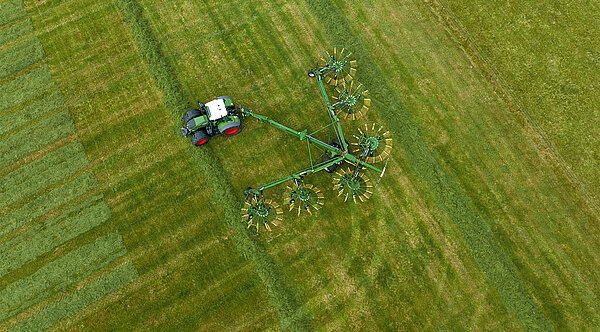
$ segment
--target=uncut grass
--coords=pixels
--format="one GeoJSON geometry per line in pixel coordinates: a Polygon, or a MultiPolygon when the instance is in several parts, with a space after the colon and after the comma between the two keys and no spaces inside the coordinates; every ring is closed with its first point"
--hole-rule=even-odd
{"type": "MultiPolygon", "coordinates": [[[[170,304],[171,294],[185,294],[183,298],[194,303],[183,312],[171,312],[155,321],[160,325],[168,325],[188,312],[198,323],[207,318],[192,314],[214,305],[232,322],[262,312],[266,319],[252,325],[258,328],[274,325],[274,313],[265,305],[264,290],[247,291],[237,279],[230,279],[226,285],[220,286],[218,274],[201,284],[205,288],[229,287],[236,296],[222,301],[203,301],[200,288],[194,288],[188,281],[200,279],[213,266],[204,255],[187,256],[182,254],[206,249],[214,257],[237,270],[249,265],[238,256],[224,226],[218,217],[221,212],[210,201],[204,180],[194,177],[189,170],[192,166],[188,156],[181,152],[190,143],[173,134],[166,122],[171,117],[161,105],[161,100],[120,16],[111,5],[69,0],[56,7],[43,4],[29,4],[35,25],[43,32],[40,36],[47,54],[47,59],[59,86],[69,87],[65,96],[69,104],[80,138],[91,160],[113,214],[112,219],[100,228],[116,227],[122,233],[129,252],[140,273],[139,281],[127,287],[116,302],[106,298],[61,323],[62,327],[77,326],[98,328],[116,326],[142,328],[147,321],[139,319],[140,313],[155,316],[166,309],[157,303],[170,304]],[[236,297],[252,298],[252,306],[239,306],[236,297]],[[68,39],[75,50],[62,48],[62,39],[68,39]],[[217,247],[207,246],[216,239],[226,243],[217,247]],[[77,20],[61,22],[61,16],[79,18],[77,20]],[[205,268],[199,271],[193,268],[200,261],[205,268]],[[166,279],[159,278],[166,270],[170,276],[166,279]],[[73,58],[73,54],[80,54],[85,52],[85,56],[73,58]]],[[[249,279],[257,277],[250,273],[249,279]]]]}
{"type": "Polygon", "coordinates": [[[599,101],[595,84],[599,71],[600,50],[598,40],[598,27],[596,23],[599,18],[597,3],[558,1],[552,4],[527,2],[509,5],[497,3],[457,1],[447,5],[449,16],[458,23],[461,31],[469,35],[479,53],[501,78],[504,89],[508,90],[522,112],[526,112],[564,160],[564,167],[576,174],[576,181],[583,183],[583,191],[591,196],[594,203],[598,207],[599,183],[596,175],[600,166],[596,105],[599,101]]]}
{"type": "Polygon", "coordinates": [[[0,2],[0,26],[5,24],[13,20],[20,18],[26,14],[24,8],[22,0],[11,0],[7,1],[0,2]]]}
{"type": "Polygon", "coordinates": [[[0,114],[0,119],[3,123],[3,125],[0,129],[0,136],[6,133],[28,124],[30,121],[34,120],[38,117],[42,116],[51,111],[65,104],[64,98],[59,91],[56,91],[51,94],[28,105],[22,108],[0,114]]]}
{"type": "Polygon", "coordinates": [[[4,168],[20,159],[26,155],[75,132],[74,124],[67,109],[55,114],[32,123],[2,140],[0,144],[0,168],[4,168]]]}
{"type": "Polygon", "coordinates": [[[44,65],[44,67],[8,82],[0,87],[0,113],[23,102],[40,95],[46,90],[54,86],[54,83],[50,75],[48,67],[44,65]]]}
{"type": "Polygon", "coordinates": [[[13,25],[0,29],[0,48],[6,44],[18,39],[20,37],[29,34],[33,31],[33,26],[30,19],[28,19],[13,25]]]}
{"type": "Polygon", "coordinates": [[[37,38],[32,38],[0,53],[0,79],[1,79],[26,67],[40,60],[44,57],[43,47],[37,38]]]}
{"type": "Polygon", "coordinates": [[[79,196],[98,186],[98,184],[93,174],[88,172],[83,174],[72,181],[67,182],[45,194],[39,196],[24,205],[17,210],[0,216],[0,235],[4,235],[24,225],[54,209],[67,203],[79,196]]]}
{"type": "Polygon", "coordinates": [[[105,295],[125,286],[135,280],[138,276],[135,266],[131,263],[122,266],[103,277],[85,286],[80,290],[72,295],[50,305],[42,310],[32,317],[20,322],[8,331],[23,331],[47,329],[51,327],[57,322],[70,316],[85,308],[90,303],[98,300],[105,295]]]}
{"type": "Polygon", "coordinates": [[[98,238],[94,243],[84,245],[53,261],[44,266],[31,275],[7,285],[0,293],[3,316],[0,316],[2,320],[19,313],[25,309],[47,298],[89,275],[96,270],[105,266],[117,258],[126,254],[126,250],[121,237],[118,233],[114,232],[98,238]]]}
{"type": "MultiPolygon", "coordinates": [[[[561,327],[571,318],[571,324],[585,324],[585,320],[595,315],[586,308],[595,301],[595,277],[593,273],[588,273],[590,264],[597,261],[594,231],[583,225],[580,229],[568,219],[584,220],[593,224],[595,219],[581,200],[573,202],[572,188],[566,183],[564,175],[556,174],[552,166],[546,165],[539,153],[522,130],[515,130],[518,126],[515,120],[500,102],[485,96],[493,93],[480,89],[474,90],[472,101],[461,96],[460,91],[466,91],[459,86],[450,90],[442,91],[431,83],[450,85],[444,82],[446,73],[435,74],[435,70],[427,70],[425,65],[421,64],[420,77],[412,81],[428,92],[432,92],[441,97],[427,108],[423,107],[413,109],[428,109],[434,111],[420,114],[422,121],[432,128],[440,128],[444,131],[430,138],[431,144],[437,147],[455,175],[461,179],[468,192],[479,194],[473,198],[478,206],[496,220],[502,220],[504,225],[496,225],[497,236],[505,247],[511,249],[513,260],[518,262],[521,278],[528,281],[530,290],[556,326],[561,327]],[[479,144],[454,144],[440,142],[440,137],[457,137],[459,141],[479,142],[479,144]],[[559,248],[566,239],[577,248],[578,255],[559,248]],[[480,109],[490,109],[494,111],[481,113],[480,109]],[[586,239],[580,238],[586,233],[590,236],[586,239]],[[553,227],[548,231],[549,221],[553,227]],[[552,220],[563,220],[559,224],[552,220]],[[539,257],[546,257],[541,263],[539,257]],[[580,259],[583,251],[585,259],[580,259]],[[565,303],[565,295],[570,299],[565,303]],[[579,244],[572,242],[582,240],[579,244]]],[[[389,43],[394,43],[392,30],[382,33],[372,32],[371,39],[383,44],[387,38],[389,43]]],[[[452,68],[446,59],[437,59],[432,55],[412,61],[430,64],[442,61],[446,68],[452,68]]],[[[463,74],[460,81],[481,80],[472,71],[468,76],[463,74]]],[[[402,73],[399,67],[387,62],[386,68],[398,68],[398,74],[402,73]]],[[[424,51],[428,45],[416,44],[417,48],[424,51]]],[[[463,60],[462,68],[468,68],[469,63],[463,60]]],[[[387,10],[397,19],[389,4],[387,10]]],[[[424,99],[418,92],[413,97],[424,99]]],[[[403,59],[412,59],[403,53],[403,59]]],[[[402,81],[411,82],[410,77],[402,81]]],[[[373,18],[377,13],[370,13],[373,18]]]]}

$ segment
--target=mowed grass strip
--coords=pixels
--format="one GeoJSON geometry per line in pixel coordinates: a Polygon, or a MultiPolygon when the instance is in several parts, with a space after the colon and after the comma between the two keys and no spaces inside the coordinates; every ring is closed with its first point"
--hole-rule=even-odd
{"type": "Polygon", "coordinates": [[[524,284],[515,274],[515,268],[502,248],[494,238],[488,224],[474,209],[469,199],[463,195],[457,183],[440,163],[436,155],[432,152],[423,138],[418,125],[404,107],[400,98],[395,94],[386,80],[381,80],[385,76],[366,50],[362,40],[354,34],[346,17],[330,0],[306,1],[324,27],[328,38],[333,44],[342,44],[354,52],[355,59],[361,64],[360,75],[361,82],[368,86],[379,109],[387,111],[379,113],[396,141],[407,153],[406,157],[417,174],[428,182],[439,206],[459,228],[479,267],[486,275],[503,299],[508,309],[515,314],[526,328],[551,329],[552,325],[544,316],[533,301],[524,284]]]}
{"type": "Polygon", "coordinates": [[[25,75],[17,78],[7,83],[0,87],[0,112],[4,111],[19,104],[42,94],[46,90],[54,86],[55,84],[50,74],[48,66],[43,66],[42,68],[25,75]]]}
{"type": "Polygon", "coordinates": [[[20,37],[29,34],[33,32],[33,26],[30,18],[24,21],[0,30],[0,46],[16,40],[20,37]]]}
{"type": "Polygon", "coordinates": [[[64,105],[65,101],[61,91],[55,91],[55,92],[17,111],[0,114],[0,121],[2,122],[2,126],[0,126],[0,136],[12,130],[24,125],[53,110],[64,105]]]}
{"type": "Polygon", "coordinates": [[[37,197],[32,201],[27,203],[17,210],[7,214],[0,216],[0,236],[8,233],[26,224],[52,210],[69,202],[79,196],[98,186],[98,184],[93,173],[89,172],[81,175],[75,179],[64,184],[43,195],[37,197]]]}
{"type": "Polygon", "coordinates": [[[80,143],[72,143],[59,148],[28,164],[0,178],[0,209],[19,200],[29,196],[42,189],[60,180],[73,174],[89,163],[80,143]]]}
{"type": "Polygon", "coordinates": [[[0,291],[0,320],[6,319],[21,312],[31,306],[47,298],[89,275],[94,271],[105,266],[127,252],[120,235],[116,231],[97,238],[94,242],[84,245],[53,261],[44,266],[34,273],[10,284],[0,291]]]}
{"type": "MultiPolygon", "coordinates": [[[[248,232],[240,220],[240,212],[241,200],[234,195],[228,176],[224,171],[218,159],[213,155],[209,149],[201,149],[195,150],[191,146],[188,151],[193,154],[198,168],[208,181],[216,201],[224,207],[225,213],[225,221],[234,231],[234,235],[238,249],[255,264],[258,274],[266,289],[267,294],[279,317],[282,329],[301,330],[310,329],[311,325],[310,318],[303,305],[298,301],[270,256],[266,253],[265,249],[256,237],[248,232]]],[[[190,108],[190,97],[186,95],[174,72],[172,67],[162,52],[161,47],[143,13],[143,8],[134,0],[117,0],[116,4],[123,13],[142,56],[146,62],[156,84],[163,93],[163,98],[166,106],[171,112],[173,121],[177,124],[180,120],[182,110],[190,108]]]]}
{"type": "Polygon", "coordinates": [[[102,195],[97,195],[71,208],[58,217],[54,217],[34,226],[22,234],[3,243],[0,243],[0,278],[18,269],[27,263],[48,252],[59,245],[105,222],[111,215],[110,209],[104,200],[102,195]]]}
{"type": "Polygon", "coordinates": [[[84,309],[91,304],[97,301],[106,295],[115,291],[127,285],[139,277],[137,271],[131,262],[120,267],[99,279],[85,286],[75,293],[61,300],[50,305],[31,317],[12,327],[9,331],[23,331],[44,330],[50,328],[56,323],[77,313],[84,309]]]}
{"type": "Polygon", "coordinates": [[[0,26],[19,18],[24,16],[26,14],[22,0],[9,0],[11,1],[0,2],[0,26]]]}
{"type": "Polygon", "coordinates": [[[24,156],[64,137],[75,132],[74,125],[68,110],[65,109],[50,117],[42,119],[29,127],[26,127],[10,136],[0,141],[0,168],[3,168],[18,160],[24,156]]]}
{"type": "Polygon", "coordinates": [[[0,53],[0,79],[1,79],[24,68],[41,60],[44,56],[43,48],[38,38],[32,38],[0,53]]]}

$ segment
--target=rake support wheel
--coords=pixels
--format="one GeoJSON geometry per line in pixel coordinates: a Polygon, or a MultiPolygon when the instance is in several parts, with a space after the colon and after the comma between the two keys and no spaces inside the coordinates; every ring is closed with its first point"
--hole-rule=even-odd
{"type": "Polygon", "coordinates": [[[345,202],[350,198],[355,202],[353,203],[363,202],[370,198],[372,194],[373,187],[369,178],[364,173],[357,173],[349,168],[345,168],[337,172],[333,175],[333,189],[338,192],[338,196],[343,198],[345,202]]]}
{"type": "Polygon", "coordinates": [[[264,226],[268,231],[271,231],[271,226],[277,226],[281,220],[282,210],[278,204],[269,199],[264,200],[262,197],[252,197],[244,202],[244,204],[241,210],[242,217],[242,221],[246,223],[248,228],[255,227],[258,234],[260,226],[264,226]]]}
{"type": "Polygon", "coordinates": [[[380,125],[373,122],[369,122],[362,125],[357,128],[352,135],[351,145],[350,143],[351,152],[358,157],[363,158],[368,163],[374,163],[382,161],[389,156],[392,148],[392,140],[390,132],[380,125]]]}

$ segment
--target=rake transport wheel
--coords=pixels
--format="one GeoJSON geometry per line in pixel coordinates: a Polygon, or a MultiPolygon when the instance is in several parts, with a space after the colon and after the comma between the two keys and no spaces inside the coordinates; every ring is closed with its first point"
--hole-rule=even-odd
{"type": "Polygon", "coordinates": [[[333,175],[333,189],[338,192],[338,196],[343,198],[346,202],[350,197],[355,203],[359,202],[363,202],[371,197],[373,187],[369,178],[365,174],[361,173],[356,174],[351,168],[345,168],[340,170],[333,175]]]}
{"type": "Polygon", "coordinates": [[[281,218],[283,211],[277,203],[269,199],[263,200],[261,199],[257,200],[253,198],[245,201],[241,211],[242,217],[242,221],[246,223],[248,228],[255,227],[258,234],[260,226],[264,226],[268,231],[272,231],[270,225],[277,226],[281,218]]]}
{"type": "Polygon", "coordinates": [[[353,81],[345,81],[336,87],[339,96],[333,96],[333,98],[337,100],[334,104],[335,110],[338,116],[345,119],[349,118],[353,120],[360,118],[366,113],[371,104],[371,100],[368,96],[368,92],[361,83],[353,81]]]}
{"type": "Polygon", "coordinates": [[[356,129],[352,135],[351,148],[351,152],[359,158],[364,157],[367,163],[374,163],[382,161],[388,157],[392,148],[392,140],[390,132],[386,130],[383,126],[372,122],[368,122],[356,128],[356,129]]]}
{"type": "Polygon", "coordinates": [[[323,82],[336,86],[346,80],[350,81],[356,72],[356,60],[350,60],[350,56],[352,53],[344,48],[339,46],[335,46],[325,51],[319,56],[316,69],[320,72],[323,77],[323,82]]]}
{"type": "Polygon", "coordinates": [[[323,196],[320,189],[310,184],[301,184],[294,187],[287,186],[283,195],[283,206],[289,206],[289,211],[298,210],[298,217],[302,211],[305,211],[312,216],[312,211],[319,210],[323,205],[323,196]]]}

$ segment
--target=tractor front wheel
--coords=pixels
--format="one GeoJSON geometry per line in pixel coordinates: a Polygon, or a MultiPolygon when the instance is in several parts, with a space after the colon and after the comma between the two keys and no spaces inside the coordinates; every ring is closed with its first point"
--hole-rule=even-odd
{"type": "Polygon", "coordinates": [[[209,142],[208,141],[210,137],[204,130],[205,129],[203,129],[196,131],[191,137],[191,141],[195,146],[199,146],[204,145],[209,142]]]}
{"type": "Polygon", "coordinates": [[[189,111],[183,116],[183,122],[187,124],[188,121],[201,115],[201,111],[197,109],[193,109],[189,111]]]}

